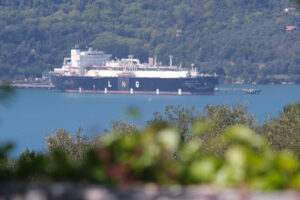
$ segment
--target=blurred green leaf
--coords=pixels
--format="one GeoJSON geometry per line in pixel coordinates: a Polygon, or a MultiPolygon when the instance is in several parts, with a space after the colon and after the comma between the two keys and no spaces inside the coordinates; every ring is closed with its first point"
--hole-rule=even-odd
{"type": "Polygon", "coordinates": [[[266,175],[255,177],[251,180],[250,185],[253,189],[266,190],[278,190],[283,188],[285,182],[284,181],[284,175],[275,171],[269,171],[266,175]]]}
{"type": "Polygon", "coordinates": [[[184,161],[188,161],[193,160],[193,158],[197,157],[198,154],[201,153],[201,148],[202,140],[198,138],[193,138],[195,139],[192,139],[185,144],[184,145],[181,149],[180,153],[179,151],[180,160],[184,161]]]}
{"type": "Polygon", "coordinates": [[[290,152],[284,151],[283,151],[279,153],[278,154],[276,157],[275,163],[279,169],[285,172],[294,172],[298,169],[299,165],[297,158],[290,152]]]}
{"type": "Polygon", "coordinates": [[[218,163],[216,159],[211,157],[206,157],[206,158],[199,160],[197,160],[191,163],[188,170],[193,181],[194,181],[197,183],[206,182],[212,182],[216,174],[218,166],[218,163]]]}
{"type": "Polygon", "coordinates": [[[225,134],[229,142],[236,142],[246,144],[252,146],[250,147],[255,147],[260,148],[264,147],[266,144],[265,140],[260,136],[254,132],[254,131],[247,127],[242,125],[234,125],[234,126],[227,130],[225,134]]]}
{"type": "Polygon", "coordinates": [[[209,122],[205,121],[198,121],[194,123],[192,127],[192,133],[195,135],[200,135],[204,133],[210,129],[211,128],[211,124],[209,122]]]}
{"type": "Polygon", "coordinates": [[[157,134],[156,138],[159,143],[168,151],[170,152],[174,152],[179,147],[180,141],[180,136],[177,130],[175,129],[164,129],[157,133],[157,134]]]}

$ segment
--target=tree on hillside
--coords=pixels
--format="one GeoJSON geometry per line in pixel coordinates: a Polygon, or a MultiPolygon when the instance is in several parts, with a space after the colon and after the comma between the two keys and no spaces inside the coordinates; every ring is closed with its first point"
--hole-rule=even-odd
{"type": "Polygon", "coordinates": [[[238,79],[244,79],[249,82],[256,81],[262,83],[283,81],[275,76],[285,74],[289,81],[299,82],[298,58],[300,30],[287,35],[284,30],[286,25],[297,25],[299,12],[284,13],[283,8],[292,6],[290,2],[282,1],[237,1],[233,0],[221,1],[210,0],[206,1],[155,1],[151,0],[139,1],[102,1],[96,0],[84,1],[78,0],[62,1],[2,0],[0,4],[0,26],[3,27],[0,31],[0,77],[23,79],[27,77],[41,76],[42,72],[51,70],[61,65],[64,57],[69,56],[70,49],[78,44],[82,48],[92,46],[119,58],[132,54],[146,62],[148,56],[157,56],[158,60],[166,64],[171,54],[175,57],[174,61],[177,65],[181,64],[185,67],[189,67],[192,62],[202,72],[217,72],[223,80],[234,81],[238,79]]]}

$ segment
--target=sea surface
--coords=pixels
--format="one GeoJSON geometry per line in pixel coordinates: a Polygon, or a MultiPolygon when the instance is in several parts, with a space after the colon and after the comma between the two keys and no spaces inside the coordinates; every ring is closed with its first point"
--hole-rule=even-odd
{"type": "Polygon", "coordinates": [[[14,156],[20,153],[28,147],[30,149],[41,151],[46,147],[45,137],[60,128],[64,128],[74,134],[81,126],[84,130],[83,133],[91,137],[97,134],[102,134],[104,129],[109,127],[110,120],[129,120],[142,127],[146,121],[152,119],[154,112],[163,112],[166,105],[171,105],[194,106],[200,111],[208,104],[216,105],[221,104],[247,103],[249,111],[255,114],[256,118],[262,123],[270,117],[278,117],[284,106],[289,103],[294,103],[300,100],[300,85],[217,85],[221,90],[214,95],[192,96],[158,95],[131,95],[109,94],[88,94],[66,93],[55,90],[43,89],[17,89],[16,94],[7,104],[0,103],[0,143],[11,141],[15,144],[14,156]],[[259,89],[263,92],[257,95],[244,94],[239,89],[242,88],[252,88],[259,89]],[[137,118],[131,118],[127,111],[132,109],[138,109],[141,115],[137,118]]]}

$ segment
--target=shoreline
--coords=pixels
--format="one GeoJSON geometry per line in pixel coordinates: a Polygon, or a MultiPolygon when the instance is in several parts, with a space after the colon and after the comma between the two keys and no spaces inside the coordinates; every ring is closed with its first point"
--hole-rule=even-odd
{"type": "Polygon", "coordinates": [[[9,85],[14,88],[46,88],[51,89],[56,87],[52,84],[45,84],[29,83],[16,83],[9,85]]]}

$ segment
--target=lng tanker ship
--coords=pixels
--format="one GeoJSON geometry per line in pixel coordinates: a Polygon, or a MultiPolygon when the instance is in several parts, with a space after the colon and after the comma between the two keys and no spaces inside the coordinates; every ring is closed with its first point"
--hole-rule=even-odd
{"type": "Polygon", "coordinates": [[[87,51],[79,51],[81,50],[76,48],[71,50],[71,58],[64,58],[64,65],[60,68],[55,68],[53,72],[51,72],[51,80],[57,89],[67,92],[92,93],[111,93],[134,94],[165,94],[190,95],[213,94],[215,86],[217,83],[218,79],[216,74],[201,74],[193,67],[190,69],[185,69],[181,67],[174,66],[172,63],[172,57],[170,57],[170,66],[163,66],[157,63],[155,58],[149,58],[148,63],[142,63],[137,59],[132,56],[123,59],[111,60],[111,55],[105,53],[101,51],[95,51],[91,49],[87,51]]]}

